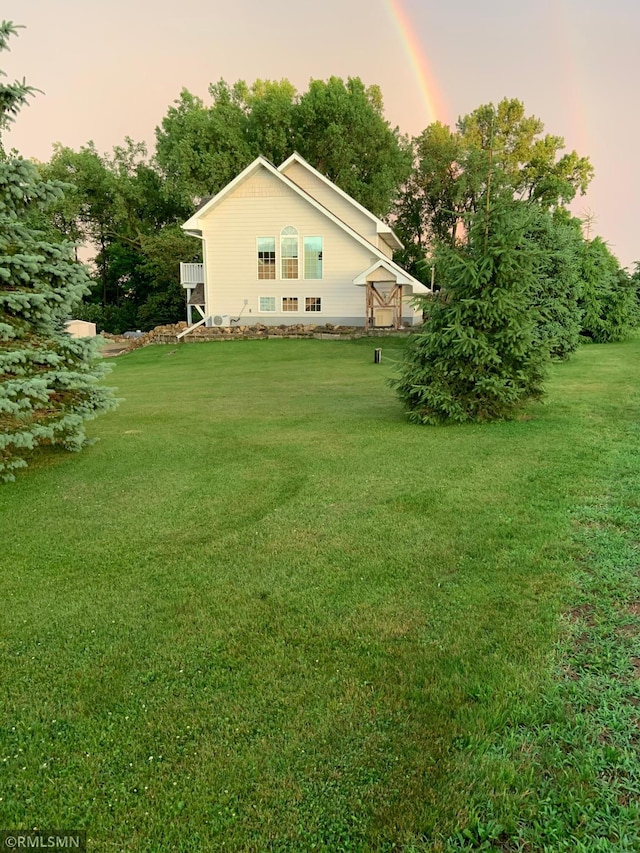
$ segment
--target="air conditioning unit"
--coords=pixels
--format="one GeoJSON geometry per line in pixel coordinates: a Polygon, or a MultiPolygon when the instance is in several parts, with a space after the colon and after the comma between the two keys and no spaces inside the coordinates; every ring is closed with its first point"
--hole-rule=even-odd
{"type": "Polygon", "coordinates": [[[229,327],[231,322],[230,315],[226,314],[215,314],[210,317],[207,325],[218,327],[229,327]]]}

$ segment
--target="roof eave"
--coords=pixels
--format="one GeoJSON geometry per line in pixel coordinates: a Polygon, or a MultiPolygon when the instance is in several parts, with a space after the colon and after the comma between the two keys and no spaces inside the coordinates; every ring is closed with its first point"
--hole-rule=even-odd
{"type": "Polygon", "coordinates": [[[399,239],[393,230],[388,225],[384,228],[378,227],[377,232],[388,246],[394,251],[398,251],[404,249],[404,244],[399,239]]]}
{"type": "Polygon", "coordinates": [[[376,223],[376,232],[382,236],[387,234],[391,235],[393,243],[388,243],[392,249],[402,249],[404,247],[390,227],[369,210],[362,205],[332,181],[316,169],[297,152],[294,151],[277,169],[282,174],[291,163],[297,162],[319,178],[323,182],[329,186],[352,205],[376,223]]]}
{"type": "Polygon", "coordinates": [[[366,285],[367,283],[366,279],[374,270],[383,267],[390,273],[396,277],[397,283],[406,286],[411,286],[415,293],[432,293],[431,289],[416,279],[392,261],[379,259],[366,270],[353,279],[353,283],[359,286],[366,285]]]}

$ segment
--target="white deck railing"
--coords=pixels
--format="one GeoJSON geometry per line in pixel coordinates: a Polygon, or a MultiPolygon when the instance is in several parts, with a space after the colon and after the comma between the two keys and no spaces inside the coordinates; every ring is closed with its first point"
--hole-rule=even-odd
{"type": "Polygon", "coordinates": [[[203,263],[184,263],[180,262],[180,282],[183,287],[192,287],[200,283],[204,283],[203,263]]]}

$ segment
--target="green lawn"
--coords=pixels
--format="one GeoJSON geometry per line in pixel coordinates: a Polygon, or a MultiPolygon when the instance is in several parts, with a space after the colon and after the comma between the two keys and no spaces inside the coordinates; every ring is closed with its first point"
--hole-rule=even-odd
{"type": "MultiPolygon", "coordinates": [[[[87,828],[93,851],[239,851],[640,850],[633,795],[605,800],[617,815],[603,816],[602,766],[589,763],[602,735],[571,690],[586,683],[572,655],[584,653],[587,632],[615,623],[626,600],[624,658],[616,662],[617,708],[635,708],[634,654],[640,666],[633,610],[636,548],[640,343],[584,347],[570,363],[553,367],[547,401],[516,422],[440,429],[408,425],[388,383],[403,343],[385,338],[382,365],[373,365],[374,341],[271,340],[145,348],[116,359],[110,381],[124,400],[118,410],[89,425],[97,443],[78,454],[45,453],[0,494],[1,706],[0,827],[87,828]],[[588,617],[604,589],[610,604],[607,619],[588,617]],[[570,739],[578,720],[585,728],[579,745],[570,739]]],[[[593,649],[621,649],[607,631],[590,639],[593,649]]],[[[622,745],[631,761],[632,735],[622,745]]]]}

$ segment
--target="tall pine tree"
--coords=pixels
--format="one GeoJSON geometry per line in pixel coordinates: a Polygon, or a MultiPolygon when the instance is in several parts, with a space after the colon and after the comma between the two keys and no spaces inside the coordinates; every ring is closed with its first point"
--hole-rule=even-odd
{"type": "MultiPolygon", "coordinates": [[[[40,446],[55,445],[71,450],[80,449],[85,442],[84,424],[86,420],[114,406],[115,402],[110,390],[98,384],[106,369],[97,361],[93,342],[87,339],[72,339],[65,331],[65,321],[70,318],[77,303],[88,290],[88,277],[83,266],[75,261],[73,245],[68,242],[56,242],[38,225],[46,208],[60,199],[63,187],[55,182],[43,181],[33,164],[13,154],[7,155],[1,145],[1,135],[17,114],[32,90],[23,83],[0,84],[0,480],[12,480],[16,469],[25,466],[29,452],[40,446]]],[[[4,21],[0,26],[0,51],[7,49],[9,38],[17,32],[13,24],[4,21]]]]}

